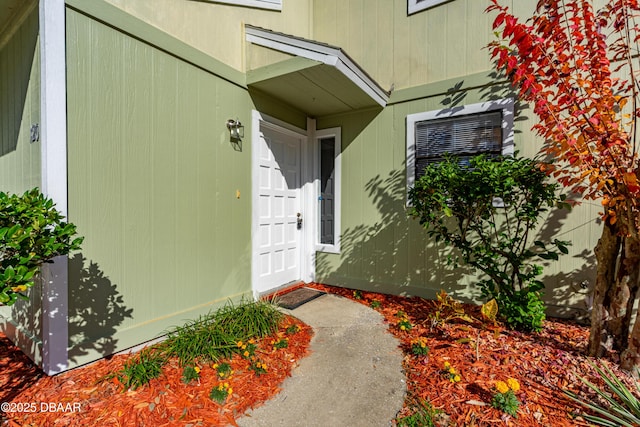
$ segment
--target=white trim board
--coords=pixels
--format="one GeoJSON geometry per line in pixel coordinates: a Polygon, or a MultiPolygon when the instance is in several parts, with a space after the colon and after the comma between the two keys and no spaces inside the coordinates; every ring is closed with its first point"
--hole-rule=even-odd
{"type": "MultiPolygon", "coordinates": [[[[41,90],[41,136],[42,176],[41,191],[56,203],[56,209],[68,217],[67,162],[66,67],[65,39],[66,35],[65,18],[66,9],[64,0],[40,1],[39,15],[40,20],[41,90]]],[[[49,375],[60,373],[68,368],[68,294],[67,287],[68,279],[67,256],[61,256],[54,259],[54,263],[42,265],[41,274],[43,286],[42,301],[42,369],[49,375]]]]}
{"type": "Polygon", "coordinates": [[[207,0],[208,2],[215,3],[220,3],[234,5],[238,6],[251,7],[262,9],[280,11],[282,10],[282,0],[207,0]]]}
{"type": "Polygon", "coordinates": [[[390,95],[384,90],[346,54],[340,48],[321,43],[267,30],[245,24],[246,41],[254,44],[312,60],[335,67],[382,107],[386,106],[390,95]]]}

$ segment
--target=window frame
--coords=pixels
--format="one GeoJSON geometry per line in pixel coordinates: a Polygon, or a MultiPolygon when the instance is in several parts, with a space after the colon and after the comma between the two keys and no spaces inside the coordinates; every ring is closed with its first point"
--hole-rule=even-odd
{"type": "Polygon", "coordinates": [[[457,117],[499,110],[502,112],[502,155],[513,155],[514,151],[514,109],[515,103],[513,98],[506,98],[497,100],[454,107],[411,114],[407,115],[406,120],[406,175],[407,205],[409,205],[408,191],[415,183],[415,176],[416,130],[416,124],[420,122],[431,120],[457,117]]]}
{"type": "Polygon", "coordinates": [[[209,2],[226,4],[239,6],[250,7],[269,10],[273,10],[282,11],[282,6],[283,0],[208,0],[209,2]]]}
{"type": "Polygon", "coordinates": [[[407,15],[411,15],[421,11],[438,5],[452,0],[407,0],[407,15]]]}
{"type": "Polygon", "coordinates": [[[314,178],[315,186],[314,195],[317,202],[316,208],[317,215],[315,237],[315,247],[318,252],[340,254],[341,232],[341,187],[342,174],[341,159],[342,155],[341,140],[341,127],[316,130],[314,137],[314,178]],[[325,244],[320,242],[321,232],[320,234],[321,218],[320,205],[321,179],[320,175],[321,171],[320,165],[321,157],[320,151],[321,147],[320,140],[334,138],[334,244],[325,244]]]}

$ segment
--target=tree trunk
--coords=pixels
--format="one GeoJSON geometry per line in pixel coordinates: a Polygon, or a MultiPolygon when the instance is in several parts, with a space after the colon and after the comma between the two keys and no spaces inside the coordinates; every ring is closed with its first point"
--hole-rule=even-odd
{"type": "Polygon", "coordinates": [[[602,234],[594,250],[597,264],[596,279],[594,287],[592,312],[588,351],[588,355],[598,357],[613,348],[614,337],[607,327],[611,318],[609,313],[612,295],[614,295],[616,266],[620,249],[621,239],[617,234],[617,227],[606,222],[603,227],[602,234]]]}
{"type": "Polygon", "coordinates": [[[631,372],[634,376],[638,377],[638,369],[640,369],[640,321],[636,319],[629,338],[630,323],[634,304],[640,287],[640,241],[634,237],[627,237],[625,244],[625,251],[627,255],[624,265],[624,271],[628,278],[630,297],[628,304],[628,320],[624,335],[625,339],[621,354],[621,359],[620,363],[622,368],[631,372]]]}

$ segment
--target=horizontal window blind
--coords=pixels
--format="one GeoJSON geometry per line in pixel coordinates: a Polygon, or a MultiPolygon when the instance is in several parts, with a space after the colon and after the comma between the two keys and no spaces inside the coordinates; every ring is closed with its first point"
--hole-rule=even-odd
{"type": "Polygon", "coordinates": [[[490,111],[481,113],[440,119],[428,120],[417,122],[415,126],[415,160],[416,169],[415,176],[417,180],[423,173],[424,168],[431,163],[437,163],[443,160],[446,154],[451,154],[457,156],[461,164],[467,164],[471,158],[479,154],[484,153],[490,156],[499,156],[502,151],[502,111],[490,111]]]}

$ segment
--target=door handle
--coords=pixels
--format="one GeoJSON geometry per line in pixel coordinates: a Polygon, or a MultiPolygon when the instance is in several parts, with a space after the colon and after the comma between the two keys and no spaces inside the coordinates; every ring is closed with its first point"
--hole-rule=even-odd
{"type": "Polygon", "coordinates": [[[301,229],[302,227],[302,222],[303,222],[301,213],[297,213],[297,229],[301,229]]]}

